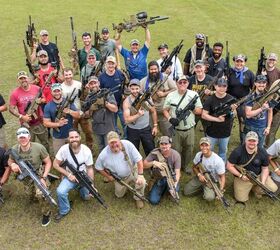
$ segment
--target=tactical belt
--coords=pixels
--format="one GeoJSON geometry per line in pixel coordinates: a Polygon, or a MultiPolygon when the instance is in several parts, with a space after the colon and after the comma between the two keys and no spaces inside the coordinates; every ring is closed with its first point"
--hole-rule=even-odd
{"type": "Polygon", "coordinates": [[[174,130],[179,131],[185,132],[188,131],[194,127],[193,125],[192,127],[191,127],[187,129],[177,129],[177,128],[174,130]]]}

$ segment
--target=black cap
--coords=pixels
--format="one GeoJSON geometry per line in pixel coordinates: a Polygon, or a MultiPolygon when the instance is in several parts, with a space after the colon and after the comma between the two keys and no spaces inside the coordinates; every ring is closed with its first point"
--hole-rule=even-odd
{"type": "Polygon", "coordinates": [[[158,47],[158,50],[166,48],[167,49],[168,49],[168,45],[166,43],[162,43],[164,44],[160,44],[158,47]]]}
{"type": "Polygon", "coordinates": [[[257,75],[255,81],[256,82],[268,82],[267,77],[264,75],[257,75]]]}
{"type": "Polygon", "coordinates": [[[222,78],[219,78],[215,84],[216,85],[228,85],[227,80],[225,78],[221,77],[222,78]]]}
{"type": "Polygon", "coordinates": [[[109,33],[109,31],[107,27],[104,27],[101,32],[102,34],[109,33]]]}

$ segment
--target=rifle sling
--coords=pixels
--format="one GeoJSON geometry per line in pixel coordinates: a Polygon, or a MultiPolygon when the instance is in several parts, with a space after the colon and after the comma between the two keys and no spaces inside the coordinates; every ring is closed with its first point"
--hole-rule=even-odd
{"type": "Polygon", "coordinates": [[[175,112],[177,115],[178,108],[182,102],[185,97],[187,93],[187,89],[186,91],[182,97],[181,98],[179,102],[176,106],[175,112]]]}
{"type": "Polygon", "coordinates": [[[131,173],[133,176],[134,172],[134,168],[130,159],[127,153],[123,144],[124,143],[121,143],[122,149],[122,153],[123,151],[125,162],[126,160],[131,170],[131,173]]]}
{"type": "Polygon", "coordinates": [[[250,164],[257,154],[258,151],[256,150],[252,156],[245,164],[239,165],[237,166],[242,169],[243,168],[244,168],[250,164]]]}
{"type": "Polygon", "coordinates": [[[86,163],[84,162],[80,164],[79,164],[75,155],[71,147],[70,146],[69,144],[69,150],[72,157],[77,166],[77,170],[79,171],[80,166],[82,166],[84,164],[86,163]]]}

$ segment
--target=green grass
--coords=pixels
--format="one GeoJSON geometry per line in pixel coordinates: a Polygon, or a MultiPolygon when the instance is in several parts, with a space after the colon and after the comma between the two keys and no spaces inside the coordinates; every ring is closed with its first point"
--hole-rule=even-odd
{"type": "MultiPolygon", "coordinates": [[[[114,198],[112,184],[104,184],[101,177],[97,176],[96,185],[110,207],[106,212],[96,201],[82,202],[75,191],[70,196],[74,200],[73,211],[59,224],[51,223],[46,229],[40,226],[40,210],[37,203],[29,204],[23,193],[22,186],[12,178],[3,191],[7,201],[0,209],[1,226],[0,235],[1,249],[170,249],[279,249],[280,243],[278,221],[279,205],[266,198],[258,201],[252,196],[245,209],[239,206],[233,206],[232,216],[226,213],[218,201],[208,204],[199,196],[192,198],[182,197],[180,205],[176,206],[166,196],[157,208],[146,205],[142,212],[136,209],[130,193],[123,199],[114,198]]],[[[107,26],[111,29],[111,23],[118,23],[139,11],[146,10],[150,16],[167,15],[170,19],[151,26],[152,42],[148,60],[158,58],[157,47],[161,42],[167,42],[171,48],[184,39],[184,46],[179,57],[183,59],[186,51],[194,42],[194,35],[199,32],[207,34],[211,45],[216,41],[229,41],[231,55],[244,52],[248,57],[248,66],[255,72],[259,49],[264,45],[266,53],[271,51],[279,52],[280,34],[278,30],[279,17],[278,10],[278,1],[249,0],[223,1],[218,0],[206,1],[199,0],[195,1],[186,0],[168,1],[143,0],[135,1],[98,1],[33,1],[8,1],[0,0],[1,8],[0,42],[1,60],[0,82],[1,93],[8,102],[9,93],[17,86],[16,74],[19,70],[26,69],[22,44],[28,20],[28,15],[31,15],[39,34],[40,29],[48,29],[52,41],[58,35],[58,45],[65,63],[69,66],[67,54],[71,46],[71,38],[69,17],[73,15],[78,38],[85,31],[93,32],[97,20],[100,28],[107,26]]],[[[7,137],[9,146],[15,144],[15,132],[19,122],[5,111],[7,137]]],[[[134,34],[123,32],[122,37],[125,47],[134,36],[144,41],[144,30],[138,29],[134,34]]],[[[233,203],[232,186],[232,177],[228,173],[226,197],[233,203]]],[[[233,131],[230,146],[230,151],[238,144],[237,125],[233,131]]],[[[184,175],[181,181],[182,188],[189,178],[184,175]]],[[[197,131],[197,139],[202,135],[197,131]]],[[[81,41],[77,40],[80,48],[81,41]]]]}

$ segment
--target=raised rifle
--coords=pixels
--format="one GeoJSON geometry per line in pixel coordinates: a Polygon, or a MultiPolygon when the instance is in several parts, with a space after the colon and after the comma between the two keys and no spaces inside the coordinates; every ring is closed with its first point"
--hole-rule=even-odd
{"type": "Polygon", "coordinates": [[[73,166],[68,160],[65,160],[61,165],[61,167],[65,168],[67,167],[72,173],[76,178],[80,187],[85,187],[94,198],[96,198],[99,203],[106,209],[109,207],[106,205],[104,200],[96,188],[95,188],[92,180],[85,171],[80,171],[73,166]]]}
{"type": "Polygon", "coordinates": [[[122,179],[118,174],[114,172],[109,169],[105,168],[104,170],[110,175],[120,184],[126,187],[131,192],[136,196],[143,201],[148,202],[149,202],[148,199],[145,198],[145,196],[141,195],[137,190],[132,187],[124,181],[122,179]]]}
{"type": "Polygon", "coordinates": [[[214,191],[216,196],[218,200],[220,200],[222,204],[226,211],[230,213],[229,209],[230,205],[230,204],[226,199],[224,196],[224,195],[220,189],[217,184],[218,184],[218,180],[215,178],[211,172],[206,170],[204,166],[200,163],[195,167],[199,167],[198,168],[201,173],[205,178],[207,182],[206,181],[206,185],[214,191]]]}
{"type": "Polygon", "coordinates": [[[27,27],[26,36],[27,45],[29,46],[32,51],[33,48],[35,43],[38,44],[39,44],[39,40],[37,35],[36,32],[35,26],[31,19],[31,15],[29,15],[29,23],[27,27]]]}
{"type": "Polygon", "coordinates": [[[226,59],[225,57],[226,65],[225,72],[224,72],[227,79],[228,80],[229,80],[230,70],[230,54],[228,46],[228,41],[226,41],[226,59]]]}
{"type": "Polygon", "coordinates": [[[208,61],[209,57],[209,46],[210,48],[208,40],[208,36],[206,34],[205,39],[205,58],[203,58],[207,67],[208,70],[209,65],[208,61]]]}
{"type": "Polygon", "coordinates": [[[100,43],[99,45],[100,39],[100,34],[98,30],[98,20],[96,23],[96,30],[94,32],[94,42],[93,47],[99,51],[100,51],[100,43]]]}
{"type": "Polygon", "coordinates": [[[20,181],[24,180],[26,177],[30,177],[34,183],[39,189],[42,193],[46,200],[52,205],[57,206],[57,204],[56,202],[51,195],[50,191],[44,186],[40,180],[39,176],[37,175],[36,171],[32,165],[29,161],[25,161],[20,157],[15,149],[11,149],[10,152],[11,155],[14,160],[19,167],[21,172],[20,175],[18,175],[17,179],[20,181]]]}
{"type": "Polygon", "coordinates": [[[262,184],[262,182],[258,180],[258,176],[252,171],[248,170],[243,167],[236,165],[235,166],[235,167],[241,174],[246,176],[250,181],[251,183],[256,185],[261,188],[264,193],[265,194],[271,199],[274,201],[280,201],[280,199],[276,196],[274,192],[270,191],[266,186],[262,184]]]}
{"type": "Polygon", "coordinates": [[[258,60],[257,66],[257,70],[256,75],[261,75],[265,70],[266,72],[266,61],[267,59],[265,55],[264,48],[263,46],[260,51],[260,56],[258,60]]]}
{"type": "Polygon", "coordinates": [[[32,63],[29,51],[27,46],[24,40],[23,39],[24,53],[25,51],[26,61],[26,66],[27,66],[30,73],[31,74],[32,74],[36,81],[37,78],[38,80],[38,75],[35,73],[37,69],[38,68],[34,65],[32,63]]]}
{"type": "Polygon", "coordinates": [[[70,17],[71,32],[72,42],[72,47],[69,53],[68,54],[70,58],[70,63],[72,64],[73,72],[74,70],[74,75],[78,75],[79,71],[79,60],[78,53],[77,38],[76,31],[75,33],[74,28],[73,17],[70,17]]]}
{"type": "Polygon", "coordinates": [[[181,40],[181,42],[174,48],[170,54],[165,57],[161,63],[161,72],[165,72],[166,71],[168,67],[172,66],[173,63],[172,60],[175,56],[176,58],[180,52],[180,51],[183,46],[183,40],[181,40]]]}
{"type": "Polygon", "coordinates": [[[144,27],[151,24],[155,24],[158,21],[169,19],[169,17],[165,16],[160,16],[150,17],[150,19],[146,19],[148,18],[147,12],[143,11],[144,12],[140,12],[135,15],[131,15],[129,21],[126,21],[124,18],[124,22],[117,25],[113,23],[113,30],[115,30],[119,33],[120,33],[124,30],[128,32],[135,32],[137,28],[141,26],[144,27]]]}

